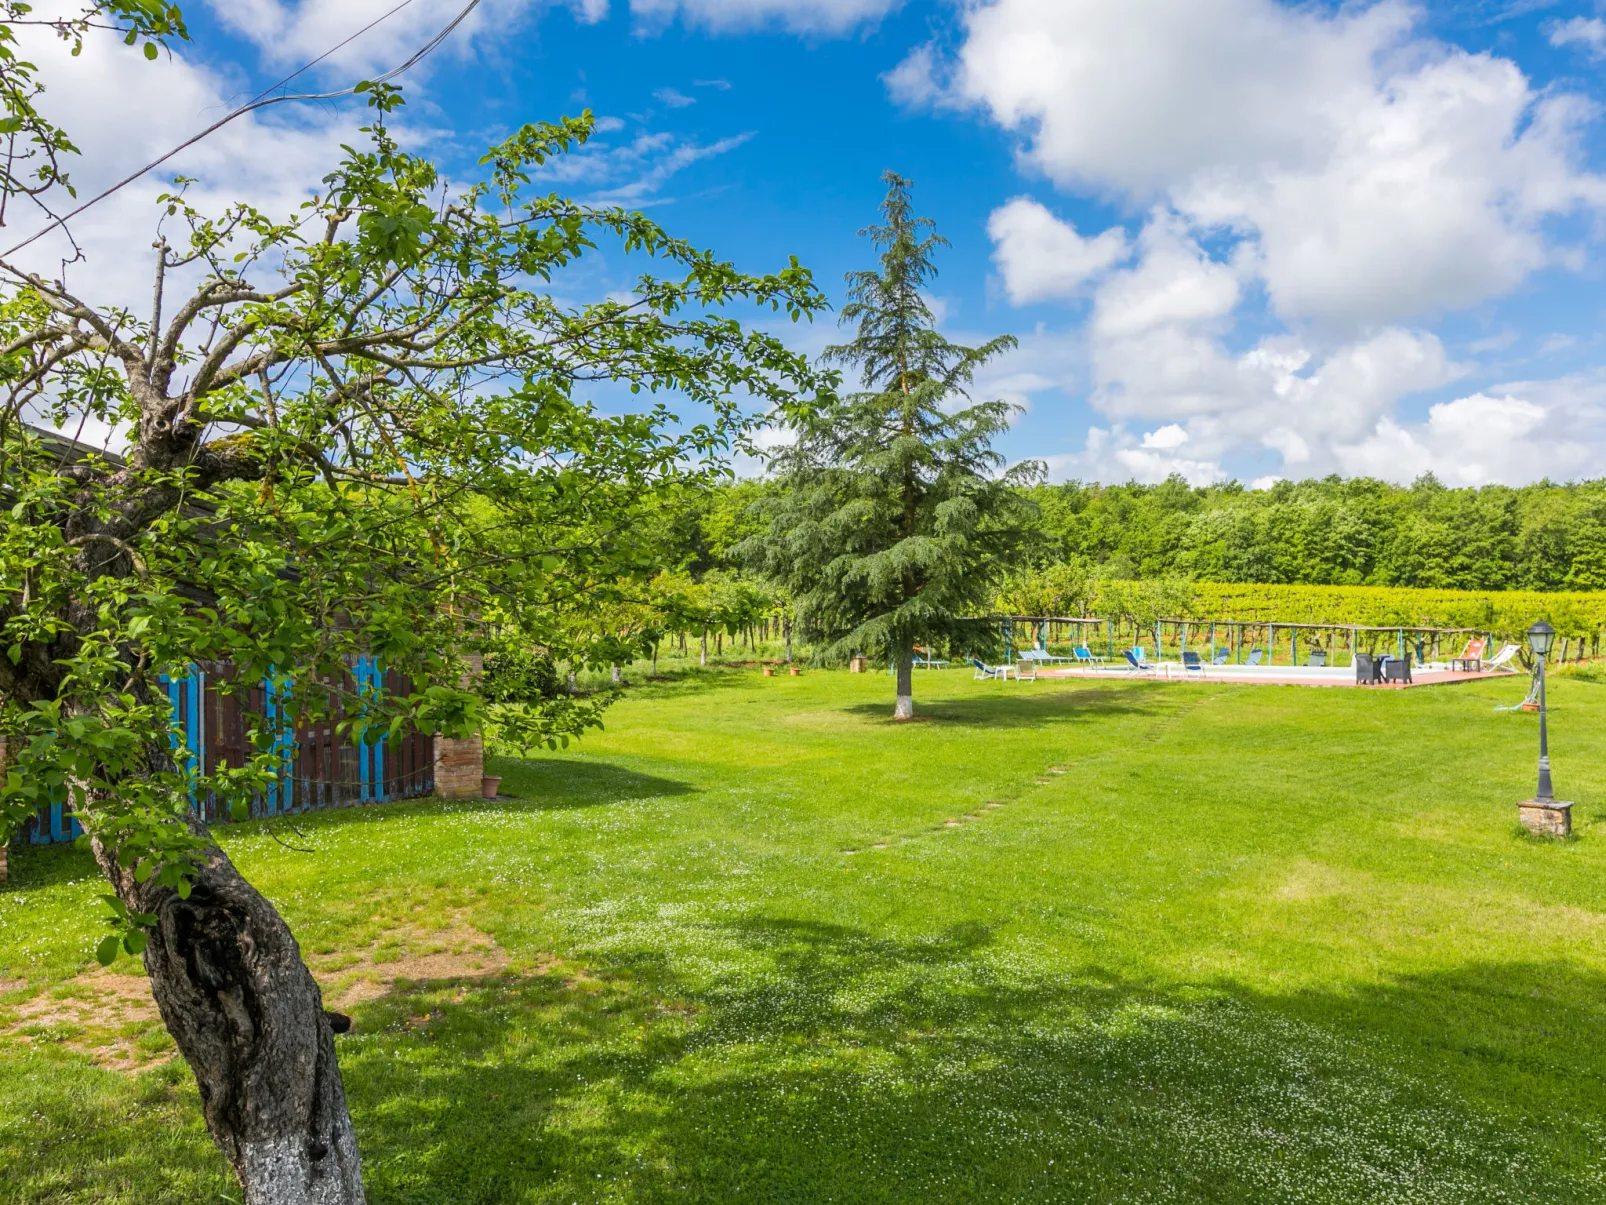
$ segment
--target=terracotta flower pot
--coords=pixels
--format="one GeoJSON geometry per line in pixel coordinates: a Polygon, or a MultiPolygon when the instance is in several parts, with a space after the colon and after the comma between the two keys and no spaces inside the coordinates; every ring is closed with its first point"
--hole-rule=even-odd
{"type": "Polygon", "coordinates": [[[764,666],[762,672],[763,676],[768,677],[773,677],[774,672],[772,667],[764,666]]]}
{"type": "Polygon", "coordinates": [[[482,796],[487,799],[493,799],[497,797],[501,780],[501,776],[484,775],[482,779],[482,796]]]}
{"type": "Polygon", "coordinates": [[[800,670],[795,666],[788,666],[788,676],[800,676],[800,670]]]}

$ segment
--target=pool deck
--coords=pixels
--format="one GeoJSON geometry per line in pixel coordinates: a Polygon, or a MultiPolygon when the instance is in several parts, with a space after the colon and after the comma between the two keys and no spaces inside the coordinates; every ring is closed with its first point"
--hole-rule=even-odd
{"type": "MultiPolygon", "coordinates": [[[[1146,673],[1127,667],[1044,667],[1036,674],[1039,679],[1074,679],[1079,678],[1202,682],[1359,688],[1352,666],[1336,667],[1209,665],[1200,670],[1186,671],[1179,661],[1151,663],[1146,673]]],[[[1364,689],[1400,689],[1522,676],[1513,672],[1501,670],[1469,672],[1413,666],[1413,681],[1409,683],[1393,682],[1368,685],[1364,689]]]]}

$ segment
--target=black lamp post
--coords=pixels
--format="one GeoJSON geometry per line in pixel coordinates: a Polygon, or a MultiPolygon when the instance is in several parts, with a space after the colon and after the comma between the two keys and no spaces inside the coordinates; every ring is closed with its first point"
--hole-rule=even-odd
{"type": "Polygon", "coordinates": [[[1530,647],[1537,658],[1539,693],[1539,735],[1540,747],[1538,769],[1538,785],[1536,800],[1549,803],[1553,798],[1547,738],[1545,682],[1545,661],[1555,637],[1555,630],[1545,621],[1539,620],[1526,633],[1530,647]]]}

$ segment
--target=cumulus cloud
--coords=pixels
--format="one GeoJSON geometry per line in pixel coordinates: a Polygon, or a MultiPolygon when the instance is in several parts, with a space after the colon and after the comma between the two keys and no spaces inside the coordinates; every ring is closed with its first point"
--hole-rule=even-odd
{"type": "Polygon", "coordinates": [[[1547,31],[1548,41],[1555,47],[1577,46],[1585,50],[1591,59],[1606,57],[1606,22],[1599,18],[1574,17],[1566,21],[1552,24],[1547,31]]]}
{"type": "Polygon", "coordinates": [[[1032,198],[1018,197],[993,212],[986,227],[994,245],[994,257],[1011,303],[1019,304],[1072,295],[1089,280],[1127,257],[1129,251],[1126,231],[1117,226],[1091,238],[1083,238],[1071,224],[1061,220],[1032,198]]]}
{"type": "MultiPolygon", "coordinates": [[[[956,50],[922,45],[884,78],[894,98],[909,104],[978,110],[1018,136],[1020,163],[1065,191],[1123,204],[1147,215],[1134,241],[1116,229],[1090,239],[1031,198],[1014,198],[993,213],[994,258],[1011,303],[1031,304],[1092,290],[1087,324],[1063,336],[1084,348],[1091,406],[1110,423],[1060,466],[1147,479],[1169,465],[1193,480],[1211,479],[1224,461],[1270,450],[1300,475],[1383,462],[1394,477],[1419,463],[1459,467],[1447,480],[1529,472],[1528,452],[1495,458],[1465,436],[1468,426],[1505,432],[1515,448],[1531,446],[1529,405],[1554,410],[1532,394],[1492,391],[1445,403],[1418,424],[1399,419],[1401,406],[1466,374],[1427,327],[1441,315],[1506,297],[1542,268],[1580,264],[1579,250],[1556,241],[1556,218],[1606,211],[1606,179],[1585,167],[1580,134],[1597,116],[1593,102],[1562,87],[1536,88],[1510,58],[1467,52],[1421,33],[1419,7],[1400,0],[1341,6],[1290,5],[1272,0],[992,0],[965,8],[956,50]]],[[[1556,45],[1606,46],[1606,24],[1584,17],[1549,27],[1556,45]]]]}
{"type": "Polygon", "coordinates": [[[1430,407],[1425,422],[1408,422],[1385,416],[1361,439],[1337,449],[1342,470],[1407,482],[1428,471],[1452,486],[1476,486],[1494,482],[1518,484],[1543,478],[1564,479],[1599,475],[1598,449],[1606,439],[1606,375],[1596,372],[1553,379],[1511,382],[1430,407]]]}
{"type": "Polygon", "coordinates": [[[630,10],[641,23],[650,27],[666,25],[678,16],[686,23],[719,32],[743,31],[775,24],[794,32],[813,34],[842,34],[883,17],[900,5],[901,0],[630,0],[630,10]]]}
{"type": "Polygon", "coordinates": [[[1578,168],[1577,134],[1594,109],[1579,96],[1537,93],[1512,61],[1432,43],[1414,34],[1415,10],[1393,0],[1329,15],[1268,0],[999,0],[967,10],[964,41],[952,64],[936,64],[930,47],[922,48],[888,79],[898,96],[976,105],[1023,138],[1022,159],[1064,187],[1166,202],[1198,226],[1228,230],[1251,244],[1274,309],[1283,317],[1347,331],[1470,305],[1504,294],[1561,254],[1545,240],[1543,221],[1553,215],[1606,204],[1606,180],[1578,168]]]}

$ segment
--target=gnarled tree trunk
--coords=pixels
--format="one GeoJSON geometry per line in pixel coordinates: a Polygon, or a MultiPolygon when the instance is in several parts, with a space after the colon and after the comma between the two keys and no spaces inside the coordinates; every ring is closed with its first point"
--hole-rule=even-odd
{"type": "Polygon", "coordinates": [[[364,1200],[360,1159],[336,1058],[330,1017],[325,1013],[318,985],[303,962],[297,942],[276,909],[240,875],[222,849],[212,846],[187,900],[171,889],[136,883],[131,871],[118,865],[113,852],[95,842],[95,857],[127,907],[159,917],[143,954],[153,994],[166,1026],[196,1077],[208,1130],[240,1180],[247,1205],[360,1205],[364,1200]]]}

